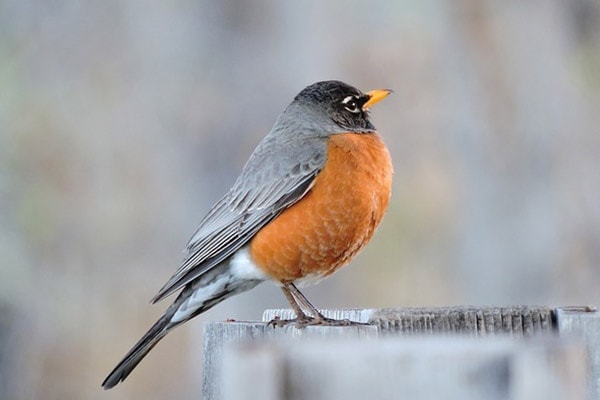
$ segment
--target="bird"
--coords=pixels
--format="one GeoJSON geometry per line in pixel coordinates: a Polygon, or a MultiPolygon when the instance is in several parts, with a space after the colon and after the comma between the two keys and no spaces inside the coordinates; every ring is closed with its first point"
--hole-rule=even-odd
{"type": "Polygon", "coordinates": [[[393,168],[390,153],[370,120],[370,108],[393,92],[388,89],[377,89],[364,93],[349,84],[336,80],[315,82],[301,90],[278,117],[269,133],[257,145],[232,187],[207,213],[186,246],[184,261],[150,302],[155,303],[180,290],[179,295],[158,320],[124,357],[101,384],[106,390],[122,382],[157,343],[176,327],[204,312],[229,297],[250,290],[266,280],[279,286],[296,314],[296,319],[271,321],[274,328],[291,322],[301,328],[308,325],[348,325],[350,321],[325,318],[297,288],[320,281],[347,264],[370,240],[388,208],[391,194],[393,168]]]}

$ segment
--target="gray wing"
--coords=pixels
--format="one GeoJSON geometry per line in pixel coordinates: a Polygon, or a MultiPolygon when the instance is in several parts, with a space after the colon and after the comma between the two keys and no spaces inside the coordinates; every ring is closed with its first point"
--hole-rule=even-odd
{"type": "Polygon", "coordinates": [[[153,303],[166,297],[228,258],[237,250],[246,244],[256,233],[284,210],[298,201],[308,192],[315,178],[324,165],[326,157],[326,142],[321,138],[314,138],[283,140],[267,136],[254,152],[231,190],[212,207],[190,240],[186,248],[186,257],[181,266],[152,300],[153,303]]]}

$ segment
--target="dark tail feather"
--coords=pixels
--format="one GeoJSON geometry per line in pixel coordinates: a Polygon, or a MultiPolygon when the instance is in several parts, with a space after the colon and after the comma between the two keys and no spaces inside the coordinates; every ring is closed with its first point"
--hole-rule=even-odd
{"type": "Polygon", "coordinates": [[[170,322],[170,316],[165,315],[159,319],[137,343],[133,347],[125,356],[107,377],[102,384],[103,389],[109,389],[126,379],[131,372],[156,344],[173,328],[177,325],[170,322]]]}
{"type": "Polygon", "coordinates": [[[259,284],[263,280],[242,279],[238,278],[230,271],[229,264],[225,263],[219,268],[214,268],[206,273],[200,278],[188,283],[172,305],[167,309],[165,313],[131,349],[102,383],[103,389],[109,389],[126,379],[131,372],[147,354],[169,331],[188,320],[209,309],[220,302],[231,296],[248,290],[259,284]],[[196,290],[206,289],[210,296],[206,298],[195,297],[196,290]]]}

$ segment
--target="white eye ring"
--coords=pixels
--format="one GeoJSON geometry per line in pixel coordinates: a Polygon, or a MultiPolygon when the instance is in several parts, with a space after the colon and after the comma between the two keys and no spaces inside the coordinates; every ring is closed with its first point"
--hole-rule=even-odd
{"type": "Polygon", "coordinates": [[[361,111],[358,107],[357,99],[356,96],[347,96],[341,103],[345,105],[345,109],[353,113],[358,113],[361,111]]]}

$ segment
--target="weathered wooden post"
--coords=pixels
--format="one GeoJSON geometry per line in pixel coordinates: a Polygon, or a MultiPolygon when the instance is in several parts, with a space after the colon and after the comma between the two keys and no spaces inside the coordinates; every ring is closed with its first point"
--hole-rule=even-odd
{"type": "Polygon", "coordinates": [[[355,338],[363,340],[377,338],[378,334],[377,327],[368,325],[344,327],[307,327],[303,329],[297,329],[291,325],[281,328],[273,328],[262,322],[212,322],[205,325],[204,336],[204,382],[203,389],[204,399],[221,399],[221,390],[223,354],[223,349],[228,346],[263,341],[281,342],[285,340],[316,339],[346,339],[355,338]]]}
{"type": "Polygon", "coordinates": [[[562,336],[573,336],[582,339],[587,348],[587,370],[590,398],[594,400],[600,399],[600,314],[595,307],[567,307],[555,309],[555,315],[557,331],[562,336]]]}
{"type": "MultiPolygon", "coordinates": [[[[446,307],[442,308],[412,308],[361,310],[323,310],[324,315],[335,318],[345,318],[369,324],[349,327],[274,328],[258,322],[230,322],[210,323],[206,325],[204,347],[205,361],[204,398],[229,400],[252,399],[319,399],[340,398],[351,400],[355,398],[490,399],[600,399],[598,388],[600,364],[598,336],[600,317],[593,308],[508,307],[446,307]]],[[[274,317],[289,318],[294,316],[290,310],[268,310],[262,318],[267,322],[274,317]]]]}

